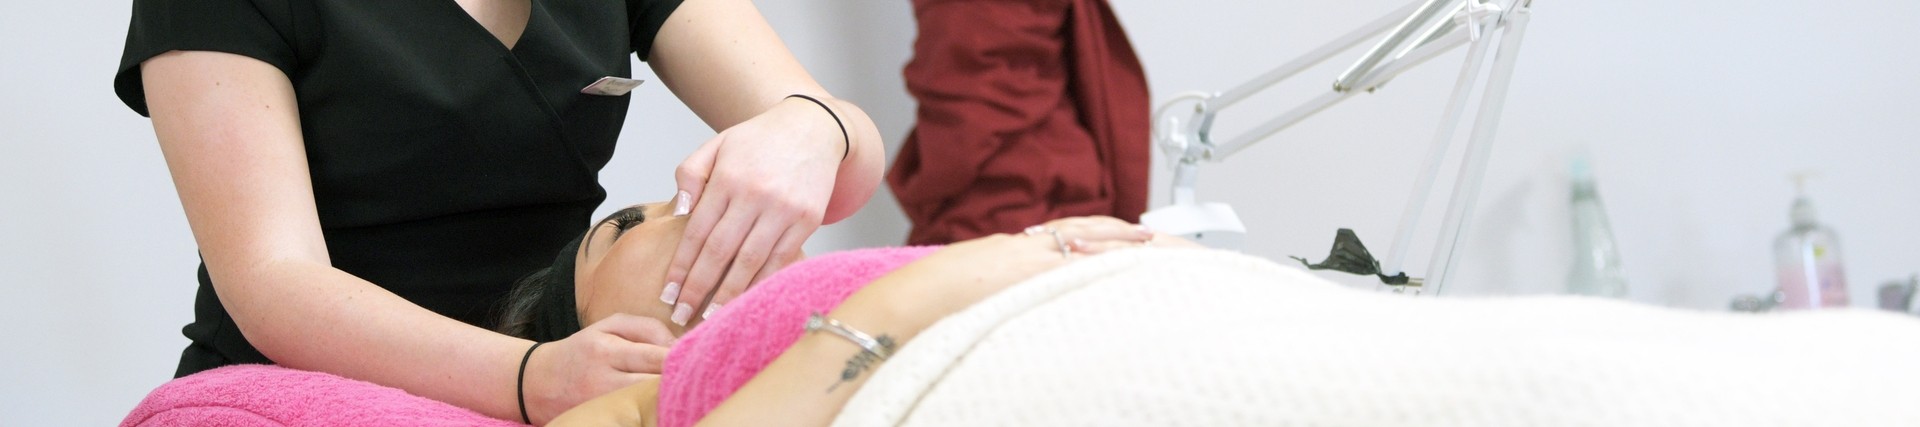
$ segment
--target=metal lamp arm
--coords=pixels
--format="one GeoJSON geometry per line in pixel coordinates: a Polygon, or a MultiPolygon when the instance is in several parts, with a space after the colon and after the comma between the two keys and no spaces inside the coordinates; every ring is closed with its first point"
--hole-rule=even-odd
{"type": "MultiPolygon", "coordinates": [[[[1426,27],[1416,25],[1430,22],[1435,11],[1450,13],[1454,16],[1473,16],[1465,8],[1470,5],[1479,4],[1477,0],[1425,0],[1401,7],[1245,83],[1199,100],[1191,116],[1194,126],[1178,138],[1161,138],[1177,145],[1165,149],[1183,161],[1221,161],[1247,147],[1287,128],[1357,93],[1352,88],[1372,90],[1393,77],[1479,37],[1480,28],[1471,25],[1468,31],[1459,31],[1461,26],[1451,19],[1426,27]],[[1212,133],[1213,118],[1223,111],[1268,88],[1323,62],[1389,29],[1394,31],[1335,82],[1333,92],[1323,94],[1222,144],[1212,133]],[[1395,50],[1403,51],[1391,59],[1384,59],[1395,50]]],[[[1161,123],[1179,123],[1161,116],[1161,123]]]]}
{"type": "Polygon", "coordinates": [[[1426,0],[1395,10],[1246,83],[1217,94],[1184,93],[1153,113],[1160,127],[1154,136],[1175,164],[1172,213],[1189,214],[1203,207],[1225,220],[1187,222],[1196,230],[1245,231],[1235,215],[1226,206],[1199,206],[1194,195],[1199,162],[1219,162],[1357,93],[1356,87],[1370,91],[1399,74],[1462,45],[1473,44],[1422,172],[1418,177],[1390,253],[1381,269],[1383,277],[1398,274],[1414,229],[1445,153],[1481,73],[1490,61],[1493,67],[1481,98],[1468,149],[1435,252],[1427,283],[1436,292],[1457,259],[1454,254],[1477,196],[1494,130],[1497,126],[1517,52],[1530,11],[1531,0],[1511,0],[1504,6],[1484,0],[1426,0]],[[1211,128],[1218,113],[1390,28],[1394,31],[1337,79],[1334,88],[1226,142],[1218,144],[1211,128]],[[1188,100],[1196,102],[1187,125],[1182,126],[1180,116],[1166,112],[1173,104],[1188,100]],[[1495,39],[1493,32],[1504,28],[1505,32],[1495,39]],[[1434,17],[1452,16],[1436,23],[1434,17]]]}

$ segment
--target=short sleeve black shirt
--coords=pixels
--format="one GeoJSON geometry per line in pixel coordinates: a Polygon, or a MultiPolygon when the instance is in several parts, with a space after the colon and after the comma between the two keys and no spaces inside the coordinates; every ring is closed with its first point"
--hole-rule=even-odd
{"type": "MultiPolygon", "coordinates": [[[[629,102],[626,96],[583,95],[579,89],[605,76],[630,77],[629,54],[646,59],[656,34],[680,0],[579,1],[535,0],[524,34],[510,50],[451,0],[135,0],[128,38],[114,88],[124,102],[141,115],[149,114],[138,67],[148,58],[173,50],[219,51],[255,58],[283,70],[295,89],[315,200],[333,265],[433,311],[474,325],[491,326],[488,319],[514,279],[548,264],[557,251],[585,228],[590,213],[606,197],[596,175],[611,157],[629,102]]],[[[176,376],[236,363],[272,363],[246,341],[220,302],[202,264],[194,321],[183,330],[190,341],[176,376]]]]}

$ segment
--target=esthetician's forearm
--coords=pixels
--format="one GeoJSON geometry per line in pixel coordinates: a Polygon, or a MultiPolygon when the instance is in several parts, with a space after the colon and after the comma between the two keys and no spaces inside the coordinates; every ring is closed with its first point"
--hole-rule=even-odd
{"type": "Polygon", "coordinates": [[[142,74],[155,131],[188,221],[219,298],[251,344],[275,362],[296,368],[323,371],[404,389],[412,393],[466,407],[498,418],[519,419],[512,388],[519,355],[527,344],[446,318],[406,301],[380,287],[331,267],[315,204],[293,88],[282,71],[262,61],[233,54],[202,52],[168,52],[143,63],[142,74]]]}
{"type": "Polygon", "coordinates": [[[831,224],[851,216],[869,201],[880,185],[886,158],[884,144],[876,126],[865,112],[853,103],[838,99],[833,99],[828,102],[847,128],[849,150],[838,171],[833,192],[823,219],[823,224],[831,224]]]}
{"type": "MultiPolygon", "coordinates": [[[[831,224],[854,214],[877,190],[885,157],[880,136],[871,119],[855,105],[835,98],[808,73],[750,0],[686,0],[672,13],[657,34],[647,63],[666,86],[712,129],[719,132],[766,112],[793,94],[806,94],[826,102],[846,127],[850,151],[841,166],[822,224],[831,224]]],[[[840,152],[837,130],[831,145],[819,147],[840,152]]]]}
{"type": "Polygon", "coordinates": [[[371,283],[326,265],[294,261],[259,267],[233,280],[237,286],[224,286],[220,296],[248,340],[267,357],[286,367],[325,372],[403,389],[408,392],[474,410],[499,419],[519,419],[514,387],[519,359],[531,342],[498,334],[433,313],[371,283]]]}

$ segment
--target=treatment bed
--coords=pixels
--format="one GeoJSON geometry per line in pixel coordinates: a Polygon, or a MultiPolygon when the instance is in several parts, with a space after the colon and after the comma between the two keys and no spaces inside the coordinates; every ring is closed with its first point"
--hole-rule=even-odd
{"type": "Polygon", "coordinates": [[[1583,297],[1421,298],[1345,288],[1298,269],[1231,252],[1185,249],[1147,249],[1097,256],[1042,275],[935,324],[882,366],[841,412],[835,426],[1044,425],[1472,425],[1619,425],[1798,425],[1915,425],[1914,404],[1920,403],[1920,319],[1861,309],[1762,315],[1687,311],[1583,297]]]}
{"type": "MultiPolygon", "coordinates": [[[[1084,259],[1028,280],[932,326],[884,363],[838,415],[835,426],[1046,425],[1355,425],[1635,425],[1914,425],[1913,403],[1920,402],[1920,319],[1860,309],[1762,315],[1687,311],[1582,297],[1418,298],[1348,289],[1301,270],[1233,252],[1157,248],[1120,251],[1084,259]]],[[[124,426],[516,425],[397,390],[326,374],[253,365],[222,368],[175,380],[155,390],[120,424],[124,426]]]]}

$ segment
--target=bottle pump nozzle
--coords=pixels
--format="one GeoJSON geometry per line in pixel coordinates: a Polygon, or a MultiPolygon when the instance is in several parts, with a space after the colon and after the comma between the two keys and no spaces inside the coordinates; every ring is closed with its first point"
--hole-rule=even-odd
{"type": "Polygon", "coordinates": [[[1794,227],[1810,227],[1816,225],[1816,212],[1807,195],[1806,186],[1807,180],[1818,176],[1816,171],[1800,171],[1789,175],[1790,180],[1794,182],[1796,195],[1790,213],[1790,218],[1794,227]]]}

